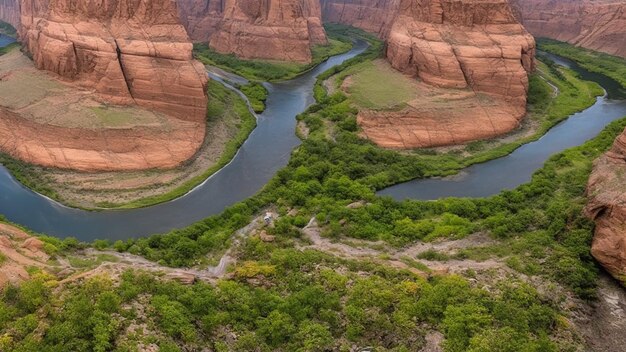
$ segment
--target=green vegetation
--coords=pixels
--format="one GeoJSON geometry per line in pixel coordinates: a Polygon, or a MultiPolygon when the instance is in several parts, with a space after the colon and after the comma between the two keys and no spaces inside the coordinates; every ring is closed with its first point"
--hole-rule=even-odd
{"type": "Polygon", "coordinates": [[[206,65],[212,65],[237,74],[251,81],[274,81],[287,80],[295,77],[311,69],[331,57],[349,51],[352,46],[351,38],[341,33],[344,26],[336,25],[326,26],[329,40],[329,45],[318,45],[312,49],[312,54],[313,58],[311,64],[301,64],[289,62],[283,62],[256,60],[243,60],[238,58],[234,55],[226,55],[218,53],[209,48],[207,44],[194,44],[194,53],[196,58],[206,65]]]}
{"type": "Polygon", "coordinates": [[[224,119],[226,115],[239,121],[237,135],[226,143],[225,148],[218,162],[203,173],[195,177],[179,187],[167,193],[134,201],[126,204],[98,204],[102,208],[109,208],[128,209],[145,207],[164,202],[177,198],[185,194],[194,188],[220,169],[230,162],[249,135],[256,126],[256,118],[251,114],[245,101],[234,92],[215,81],[210,80],[208,91],[210,104],[208,105],[207,120],[207,124],[211,124],[213,120],[224,119]]]}
{"type": "Polygon", "coordinates": [[[11,24],[1,21],[0,22],[0,34],[1,34],[12,37],[16,37],[17,35],[17,31],[11,24]]]}
{"type": "Polygon", "coordinates": [[[1,48],[0,49],[0,56],[4,55],[19,47],[21,45],[18,43],[13,43],[1,48]]]}
{"type": "Polygon", "coordinates": [[[274,271],[255,276],[253,281],[241,276],[219,281],[214,285],[203,283],[188,286],[162,281],[149,274],[124,272],[117,285],[105,276],[96,276],[79,283],[65,284],[62,295],[54,294],[60,288],[54,277],[39,273],[19,287],[9,287],[0,294],[0,349],[4,351],[136,351],[138,345],[154,344],[167,351],[202,350],[204,346],[216,351],[347,351],[352,346],[376,346],[376,351],[412,351],[420,348],[427,332],[432,329],[441,330],[445,337],[445,351],[490,351],[495,344],[508,346],[503,351],[549,351],[567,350],[569,341],[560,341],[559,347],[547,337],[559,329],[559,313],[528,284],[509,279],[496,282],[489,291],[471,286],[467,280],[457,276],[439,277],[428,281],[410,273],[367,263],[348,262],[314,251],[301,252],[281,246],[256,243],[245,249],[244,257],[258,259],[247,266],[270,266],[274,271]]]}
{"type": "Polygon", "coordinates": [[[245,94],[249,101],[253,109],[257,113],[262,113],[265,109],[265,102],[267,99],[269,93],[262,83],[256,82],[251,82],[245,85],[238,85],[237,87],[241,92],[245,94]]]}
{"type": "Polygon", "coordinates": [[[350,85],[349,89],[350,97],[356,104],[367,109],[384,110],[392,110],[404,108],[407,102],[414,98],[415,83],[414,79],[399,73],[388,65],[378,62],[368,61],[352,67],[337,75],[337,81],[342,82],[346,79],[350,79],[350,85]]]}
{"type": "Polygon", "coordinates": [[[566,43],[544,38],[538,39],[538,46],[540,50],[547,51],[570,59],[574,61],[579,65],[592,72],[600,73],[617,81],[626,89],[626,59],[574,46],[566,43]]]}

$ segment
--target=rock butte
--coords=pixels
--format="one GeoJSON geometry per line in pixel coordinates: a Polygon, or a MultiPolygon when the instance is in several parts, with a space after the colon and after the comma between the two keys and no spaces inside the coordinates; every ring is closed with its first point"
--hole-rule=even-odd
{"type": "Polygon", "coordinates": [[[626,184],[626,130],[616,140],[611,150],[596,160],[588,184],[587,192],[589,201],[585,211],[588,216],[595,221],[596,227],[591,250],[592,254],[609,273],[626,285],[626,194],[623,189],[626,184]]]}
{"type": "Polygon", "coordinates": [[[423,109],[407,109],[399,113],[363,111],[358,115],[358,121],[367,137],[383,147],[402,148],[428,147],[460,143],[497,136],[517,128],[526,111],[526,103],[528,87],[528,75],[534,68],[535,41],[516,20],[506,0],[466,0],[460,1],[438,0],[401,0],[399,12],[390,28],[386,54],[388,60],[394,68],[406,74],[419,77],[422,81],[435,87],[465,90],[479,98],[482,94],[490,98],[487,104],[457,109],[438,109],[427,111],[423,109]]]}
{"type": "Polygon", "coordinates": [[[20,0],[19,6],[21,15],[19,30],[24,45],[31,54],[36,67],[56,74],[59,78],[80,88],[91,90],[99,100],[116,104],[136,105],[166,114],[174,125],[178,121],[185,126],[180,135],[164,133],[164,139],[141,130],[97,130],[53,127],[20,118],[19,112],[3,107],[0,111],[0,132],[4,136],[2,148],[16,157],[34,164],[88,171],[111,170],[128,170],[175,167],[193,156],[203,141],[207,102],[206,89],[207,77],[203,66],[192,58],[192,47],[185,30],[179,21],[175,2],[167,0],[142,1],[118,0],[101,1],[93,0],[80,1],[66,0],[20,0]],[[188,128],[190,123],[194,124],[192,134],[188,128]]]}
{"type": "Polygon", "coordinates": [[[321,21],[321,12],[319,0],[226,0],[224,7],[224,16],[216,33],[211,36],[210,45],[213,49],[221,53],[232,54],[245,59],[264,59],[308,63],[312,60],[311,48],[315,45],[328,43],[321,21]]]}
{"type": "Polygon", "coordinates": [[[582,47],[626,58],[626,3],[622,0],[511,0],[516,13],[528,31],[537,37],[545,37],[567,42],[582,47]]]}

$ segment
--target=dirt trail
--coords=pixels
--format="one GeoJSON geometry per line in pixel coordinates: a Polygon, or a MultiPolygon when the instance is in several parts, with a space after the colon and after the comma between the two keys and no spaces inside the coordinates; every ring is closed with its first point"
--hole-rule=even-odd
{"type": "MultiPolygon", "coordinates": [[[[366,247],[366,245],[381,245],[377,242],[355,241],[355,245],[363,245],[358,247],[342,243],[335,243],[328,239],[321,236],[321,228],[313,217],[302,231],[313,244],[300,247],[304,249],[314,249],[335,255],[346,259],[359,260],[367,259],[390,265],[397,268],[403,269],[416,270],[404,262],[403,258],[415,259],[418,254],[431,250],[449,252],[463,248],[481,246],[494,242],[484,234],[478,234],[459,240],[434,243],[418,243],[404,249],[384,251],[366,247]]],[[[418,261],[427,266],[435,272],[461,272],[468,269],[482,270],[501,268],[506,265],[499,261],[492,259],[480,262],[471,260],[451,260],[444,262],[422,260],[418,261]]],[[[419,274],[426,274],[422,270],[419,274]]]]}

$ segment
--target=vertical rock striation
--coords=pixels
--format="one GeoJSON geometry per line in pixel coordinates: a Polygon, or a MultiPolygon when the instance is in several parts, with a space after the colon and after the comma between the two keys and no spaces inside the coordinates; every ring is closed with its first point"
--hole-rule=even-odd
{"type": "Polygon", "coordinates": [[[626,58],[626,3],[622,0],[512,0],[512,5],[524,26],[536,37],[545,37],[567,42],[582,47],[626,58]]]}
{"type": "Polygon", "coordinates": [[[192,59],[192,46],[183,26],[179,22],[176,3],[168,0],[141,1],[125,0],[109,0],[105,1],[91,0],[22,0],[21,17],[21,37],[38,68],[53,72],[84,87],[92,88],[107,100],[117,103],[134,103],[164,112],[177,118],[204,121],[207,104],[206,89],[207,77],[201,64],[192,59]]]}
{"type": "Polygon", "coordinates": [[[626,194],[623,189],[626,184],[626,130],[616,140],[611,150],[596,160],[588,184],[587,192],[589,200],[585,211],[588,217],[595,221],[596,227],[591,250],[592,254],[601,265],[606,268],[609,273],[626,285],[626,194]]]}
{"type": "Polygon", "coordinates": [[[322,6],[322,17],[325,22],[340,23],[356,27],[372,33],[376,33],[382,38],[386,37],[399,10],[400,0],[321,0],[322,6]]]}
{"type": "Polygon", "coordinates": [[[321,23],[321,12],[319,0],[225,0],[224,17],[220,24],[219,29],[211,38],[209,46],[221,53],[232,53],[241,58],[250,59],[264,59],[308,63],[312,60],[311,46],[326,43],[327,39],[321,23]]]}
{"type": "Polygon", "coordinates": [[[223,10],[224,0],[177,0],[181,22],[186,29],[192,41],[199,42],[208,42],[211,36],[219,29],[219,25],[223,17],[223,10]]]}
{"type": "Polygon", "coordinates": [[[0,21],[2,21],[10,24],[18,30],[20,26],[20,5],[19,0],[0,0],[0,21]]]}

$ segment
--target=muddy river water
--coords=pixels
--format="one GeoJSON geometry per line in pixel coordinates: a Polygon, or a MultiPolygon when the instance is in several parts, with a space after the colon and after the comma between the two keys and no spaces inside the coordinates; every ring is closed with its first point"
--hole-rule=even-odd
{"type": "MultiPolygon", "coordinates": [[[[81,240],[89,241],[100,238],[115,240],[149,235],[187,226],[211,215],[219,214],[227,207],[254,195],[288,162],[292,150],[300,144],[300,140],[295,136],[296,116],[314,102],[312,90],[317,76],[332,67],[363,52],[367,47],[366,42],[358,41],[350,52],[333,57],[300,77],[286,82],[267,84],[269,92],[266,111],[258,117],[258,125],[230,163],[185,196],[169,202],[143,209],[93,212],[69,208],[29,190],[16,181],[5,168],[0,166],[0,213],[11,221],[25,226],[35,231],[59,237],[73,236],[81,240]]],[[[533,172],[552,154],[582,143],[598,134],[608,123],[626,115],[626,102],[602,97],[590,108],[573,116],[548,132],[543,138],[520,148],[510,156],[467,168],[461,175],[451,179],[432,179],[407,182],[381,191],[380,195],[389,195],[397,199],[433,199],[450,196],[487,196],[528,181],[533,172]]],[[[597,81],[609,90],[606,77],[586,77],[597,81]]],[[[0,46],[8,44],[13,40],[0,36],[0,46]]],[[[572,66],[570,62],[560,63],[572,66]]]]}

